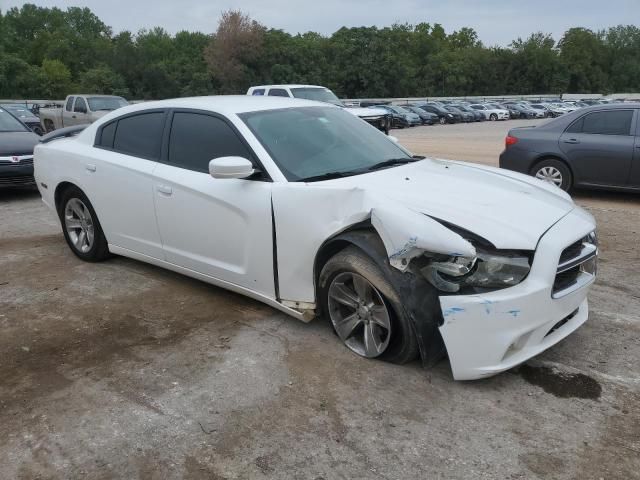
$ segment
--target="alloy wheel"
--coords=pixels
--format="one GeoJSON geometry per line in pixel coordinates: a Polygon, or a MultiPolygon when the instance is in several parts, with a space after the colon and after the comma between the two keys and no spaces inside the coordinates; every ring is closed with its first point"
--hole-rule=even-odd
{"type": "Polygon", "coordinates": [[[549,182],[557,186],[557,187],[561,187],[563,181],[562,174],[559,170],[554,167],[550,166],[546,166],[541,168],[536,172],[535,177],[542,180],[549,182]]]}
{"type": "Polygon", "coordinates": [[[90,251],[94,242],[95,234],[94,223],[90,212],[86,205],[79,198],[71,198],[66,205],[64,213],[64,222],[66,231],[71,242],[76,250],[82,253],[86,253],[90,251]]]}
{"type": "Polygon", "coordinates": [[[363,357],[372,358],[380,356],[387,349],[391,336],[391,319],[389,310],[380,293],[367,279],[358,274],[350,272],[344,272],[337,275],[331,283],[328,292],[328,310],[333,325],[338,335],[348,348],[363,357]]]}

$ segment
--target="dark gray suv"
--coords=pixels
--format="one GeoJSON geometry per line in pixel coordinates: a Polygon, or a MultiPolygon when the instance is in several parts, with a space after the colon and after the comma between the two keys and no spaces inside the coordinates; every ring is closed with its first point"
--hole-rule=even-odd
{"type": "Polygon", "coordinates": [[[575,187],[615,189],[619,190],[640,191],[640,103],[624,103],[620,104],[598,105],[578,110],[535,127],[525,127],[510,129],[505,141],[505,149],[500,156],[500,167],[531,175],[553,183],[565,190],[575,187]]]}

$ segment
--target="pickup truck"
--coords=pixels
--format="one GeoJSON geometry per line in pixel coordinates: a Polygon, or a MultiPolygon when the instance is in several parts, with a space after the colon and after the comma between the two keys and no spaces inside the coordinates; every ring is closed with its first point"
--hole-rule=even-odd
{"type": "Polygon", "coordinates": [[[47,133],[60,128],[92,123],[109,112],[129,104],[124,98],[118,96],[100,95],[88,95],[78,94],[67,96],[63,107],[59,108],[41,108],[39,111],[40,121],[45,132],[47,133]]]}
{"type": "Polygon", "coordinates": [[[349,112],[389,135],[389,130],[392,126],[392,119],[390,114],[386,111],[382,109],[363,108],[355,107],[348,107],[329,89],[325,87],[314,85],[288,85],[270,85],[254,86],[248,89],[247,95],[254,96],[275,96],[295,98],[318,101],[333,104],[344,108],[349,112]]]}

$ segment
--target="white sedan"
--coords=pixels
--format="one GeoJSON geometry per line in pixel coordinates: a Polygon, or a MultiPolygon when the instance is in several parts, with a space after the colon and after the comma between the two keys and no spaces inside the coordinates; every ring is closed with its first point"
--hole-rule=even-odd
{"type": "Polygon", "coordinates": [[[470,107],[484,114],[486,119],[491,121],[504,120],[510,120],[510,114],[508,110],[495,108],[491,106],[480,104],[471,104],[470,107]]]}
{"type": "Polygon", "coordinates": [[[114,111],[71,138],[68,131],[50,134],[35,150],[35,177],[44,201],[58,217],[70,249],[84,261],[100,261],[115,253],[147,262],[250,296],[305,322],[319,316],[330,320],[340,340],[357,355],[402,363],[419,356],[425,366],[448,354],[455,379],[475,379],[509,369],[561,340],[587,320],[587,292],[594,279],[597,250],[594,219],[558,188],[531,177],[489,167],[413,156],[396,142],[339,107],[303,100],[238,96],[177,99],[133,105],[114,111]]]}

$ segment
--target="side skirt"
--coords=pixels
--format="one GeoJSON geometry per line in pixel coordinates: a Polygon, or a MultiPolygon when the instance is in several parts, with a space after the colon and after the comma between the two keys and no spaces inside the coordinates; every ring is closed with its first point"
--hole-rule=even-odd
{"type": "Polygon", "coordinates": [[[179,273],[228,290],[244,295],[261,302],[295,318],[306,323],[310,320],[304,313],[288,307],[280,303],[276,300],[272,298],[238,285],[215,278],[177,265],[123,248],[110,244],[108,246],[110,253],[127,257],[147,263],[179,273]]]}

